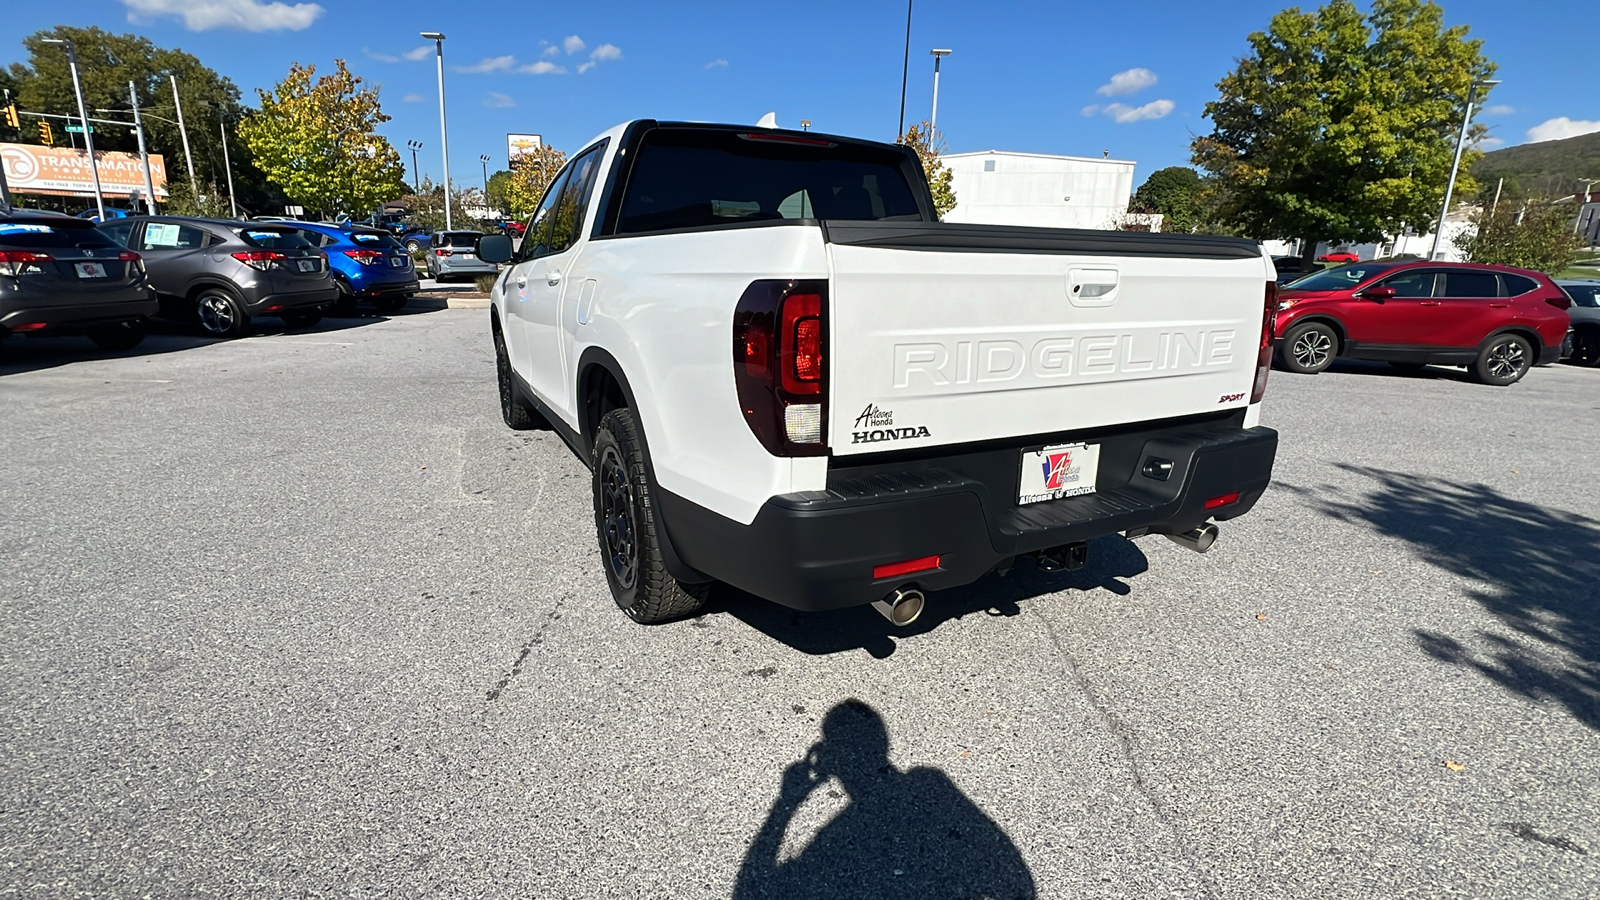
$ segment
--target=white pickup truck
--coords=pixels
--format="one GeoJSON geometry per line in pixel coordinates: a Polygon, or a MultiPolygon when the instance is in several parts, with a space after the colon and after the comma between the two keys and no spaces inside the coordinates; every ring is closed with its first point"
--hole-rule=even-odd
{"type": "Polygon", "coordinates": [[[600,134],[570,160],[549,188],[516,253],[505,236],[484,236],[479,255],[504,267],[492,290],[491,322],[504,420],[518,430],[548,423],[592,469],[597,539],[617,605],[640,623],[692,614],[718,580],[798,610],[873,603],[897,625],[916,619],[929,591],[966,584],[1030,554],[1047,570],[1082,566],[1091,537],[1159,533],[1203,552],[1218,534],[1213,523],[1247,513],[1269,485],[1277,433],[1257,424],[1270,361],[1275,282],[1272,264],[1254,242],[1220,237],[940,223],[916,155],[902,147],[809,132],[643,120],[600,134]]]}

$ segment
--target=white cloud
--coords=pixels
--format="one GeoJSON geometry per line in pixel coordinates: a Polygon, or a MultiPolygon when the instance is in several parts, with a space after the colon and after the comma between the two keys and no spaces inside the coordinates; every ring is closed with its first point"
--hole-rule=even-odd
{"type": "Polygon", "coordinates": [[[1157,119],[1165,117],[1174,109],[1175,105],[1172,101],[1165,99],[1158,99],[1142,106],[1136,107],[1130,107],[1120,103],[1109,104],[1102,110],[1104,114],[1110,116],[1118,123],[1129,123],[1146,119],[1157,119]]]}
{"type": "Polygon", "coordinates": [[[576,70],[579,75],[583,74],[592,69],[598,64],[592,61],[588,61],[578,65],[576,70]]]}
{"type": "Polygon", "coordinates": [[[550,57],[559,56],[561,53],[561,48],[554,45],[550,45],[545,47],[541,55],[545,57],[550,57]]]}
{"type": "Polygon", "coordinates": [[[515,99],[508,95],[495,92],[489,92],[483,101],[483,106],[494,108],[508,108],[517,106],[515,99]]]}
{"type": "Polygon", "coordinates": [[[456,66],[452,67],[454,71],[464,73],[487,73],[499,71],[510,71],[516,64],[516,59],[511,54],[497,57],[485,58],[475,65],[467,66],[456,66]]]}
{"type": "Polygon", "coordinates": [[[1487,151],[1497,148],[1505,144],[1505,140],[1501,138],[1491,136],[1487,136],[1482,139],[1473,145],[1478,149],[1487,151]]]}
{"type": "Polygon", "coordinates": [[[418,103],[425,102],[427,98],[420,94],[414,93],[408,93],[403,96],[402,100],[406,103],[418,103]]]}
{"type": "Polygon", "coordinates": [[[562,46],[567,54],[571,55],[587,48],[585,43],[578,35],[570,35],[563,39],[562,46]]]}
{"type": "Polygon", "coordinates": [[[1516,111],[1514,107],[1504,104],[1497,104],[1488,106],[1483,109],[1483,113],[1489,115],[1509,115],[1516,111]]]}
{"type": "Polygon", "coordinates": [[[376,52],[364,47],[362,52],[369,58],[380,62],[393,63],[399,63],[400,57],[394,55],[376,52]]]}
{"type": "Polygon", "coordinates": [[[526,74],[540,75],[549,74],[567,74],[567,69],[545,60],[541,60],[534,63],[518,67],[516,71],[526,74]]]}
{"type": "Polygon", "coordinates": [[[401,54],[404,59],[411,61],[418,61],[426,58],[435,53],[435,46],[429,45],[423,45],[401,54]]]}
{"type": "Polygon", "coordinates": [[[591,59],[597,61],[605,61],[614,60],[622,58],[623,54],[618,46],[608,43],[604,43],[596,48],[590,55],[591,59]]]}
{"type": "Polygon", "coordinates": [[[198,32],[221,28],[234,28],[252,32],[279,30],[299,31],[310,27],[326,10],[316,3],[263,2],[259,0],[121,0],[127,8],[129,22],[142,23],[160,16],[181,17],[187,30],[198,32]]]}
{"type": "Polygon", "coordinates": [[[1600,121],[1573,120],[1567,117],[1556,117],[1528,129],[1526,136],[1528,142],[1538,142],[1563,139],[1596,132],[1600,132],[1600,121]]]}
{"type": "Polygon", "coordinates": [[[725,68],[729,66],[729,62],[727,59],[719,58],[705,64],[704,68],[708,70],[715,68],[725,68]]]}
{"type": "Polygon", "coordinates": [[[1090,104],[1081,109],[1081,115],[1087,117],[1091,117],[1095,115],[1099,112],[1100,108],[1097,104],[1090,104]]]}
{"type": "Polygon", "coordinates": [[[1156,84],[1158,80],[1157,75],[1148,69],[1137,67],[1114,74],[1108,83],[1097,88],[1097,93],[1107,96],[1119,96],[1132,94],[1156,84]]]}

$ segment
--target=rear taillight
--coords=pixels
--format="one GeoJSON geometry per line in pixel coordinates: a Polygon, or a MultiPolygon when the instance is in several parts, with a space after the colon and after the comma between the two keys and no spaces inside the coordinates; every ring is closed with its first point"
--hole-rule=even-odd
{"type": "Polygon", "coordinates": [[[1572,300],[1565,294],[1563,293],[1558,295],[1545,298],[1545,302],[1561,310],[1569,310],[1572,305],[1572,300]]]}
{"type": "Polygon", "coordinates": [[[119,253],[119,260],[128,264],[127,269],[143,274],[146,270],[145,265],[140,255],[132,251],[125,250],[119,253]]]}
{"type": "Polygon", "coordinates": [[[433,251],[435,255],[441,257],[448,257],[452,255],[452,251],[447,248],[437,248],[433,251]]]}
{"type": "Polygon", "coordinates": [[[1264,397],[1271,365],[1277,306],[1277,286],[1275,282],[1267,281],[1265,287],[1263,319],[1254,384],[1249,402],[1253,404],[1261,401],[1264,397]]]}
{"type": "Polygon", "coordinates": [[[825,455],[826,339],[826,282],[816,281],[760,281],[752,283],[738,302],[733,323],[733,358],[738,399],[749,427],[764,447],[775,456],[825,455]]]}
{"type": "Polygon", "coordinates": [[[384,255],[382,251],[370,249],[343,250],[345,255],[363,265],[369,266],[380,263],[384,255]]]}
{"type": "Polygon", "coordinates": [[[46,254],[42,254],[25,251],[0,251],[0,275],[18,277],[31,269],[42,271],[37,264],[50,262],[53,258],[46,254]]]}
{"type": "Polygon", "coordinates": [[[287,259],[284,254],[272,251],[257,250],[235,252],[230,254],[236,259],[258,270],[267,271],[275,262],[287,259]]]}

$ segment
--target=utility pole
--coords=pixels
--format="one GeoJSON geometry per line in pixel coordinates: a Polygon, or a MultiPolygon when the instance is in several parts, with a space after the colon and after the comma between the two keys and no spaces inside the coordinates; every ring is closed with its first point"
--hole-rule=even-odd
{"type": "Polygon", "coordinates": [[[43,43],[65,44],[69,58],[69,63],[84,132],[89,164],[100,222],[106,221],[105,209],[92,136],[92,126],[89,121],[83,95],[75,52],[75,47],[71,39],[59,38],[44,39],[43,43]]]}
{"type": "Polygon", "coordinates": [[[1499,84],[1500,80],[1485,80],[1471,82],[1461,129],[1456,146],[1451,170],[1437,226],[1435,230],[1433,247],[1429,255],[1429,261],[1437,259],[1452,195],[1466,138],[1472,117],[1476,94],[1480,85],[1486,87],[1499,84]]]}
{"type": "Polygon", "coordinates": [[[935,61],[933,89],[932,109],[930,119],[929,140],[931,146],[932,134],[936,127],[940,72],[940,64],[942,57],[952,53],[951,49],[933,49],[929,51],[935,61]]]}
{"type": "Polygon", "coordinates": [[[228,134],[226,130],[225,116],[219,122],[224,160],[224,167],[227,173],[227,181],[229,196],[230,214],[232,218],[238,219],[238,212],[234,192],[234,187],[228,148],[228,134]]]}
{"type": "Polygon", "coordinates": [[[184,121],[183,109],[175,75],[169,76],[174,97],[177,114],[177,121],[182,139],[188,174],[191,184],[192,198],[198,207],[201,202],[189,141],[184,121]]]}
{"type": "Polygon", "coordinates": [[[454,230],[451,215],[451,180],[448,159],[448,145],[442,55],[442,43],[446,36],[438,32],[422,32],[421,37],[436,41],[437,71],[441,128],[441,136],[444,170],[444,196],[446,231],[454,230]]]}
{"type": "Polygon", "coordinates": [[[479,155],[483,170],[484,198],[484,205],[486,214],[489,210],[489,187],[487,165],[491,158],[486,155],[479,155]]]}
{"type": "Polygon", "coordinates": [[[407,145],[413,157],[413,166],[414,194],[420,194],[420,174],[418,166],[417,157],[418,152],[423,146],[422,142],[414,140],[408,140],[407,145]]]}
{"type": "Polygon", "coordinates": [[[143,171],[145,187],[145,200],[148,212],[152,215],[156,214],[156,196],[154,190],[149,158],[147,152],[145,137],[136,89],[133,80],[128,83],[140,158],[143,171]]]}

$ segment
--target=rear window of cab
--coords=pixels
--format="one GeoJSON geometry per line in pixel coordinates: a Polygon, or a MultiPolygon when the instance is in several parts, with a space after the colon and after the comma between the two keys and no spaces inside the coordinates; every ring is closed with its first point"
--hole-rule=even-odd
{"type": "Polygon", "coordinates": [[[263,249],[278,250],[291,250],[314,249],[314,245],[304,238],[298,230],[260,229],[248,228],[239,230],[240,238],[247,244],[263,249]]]}

